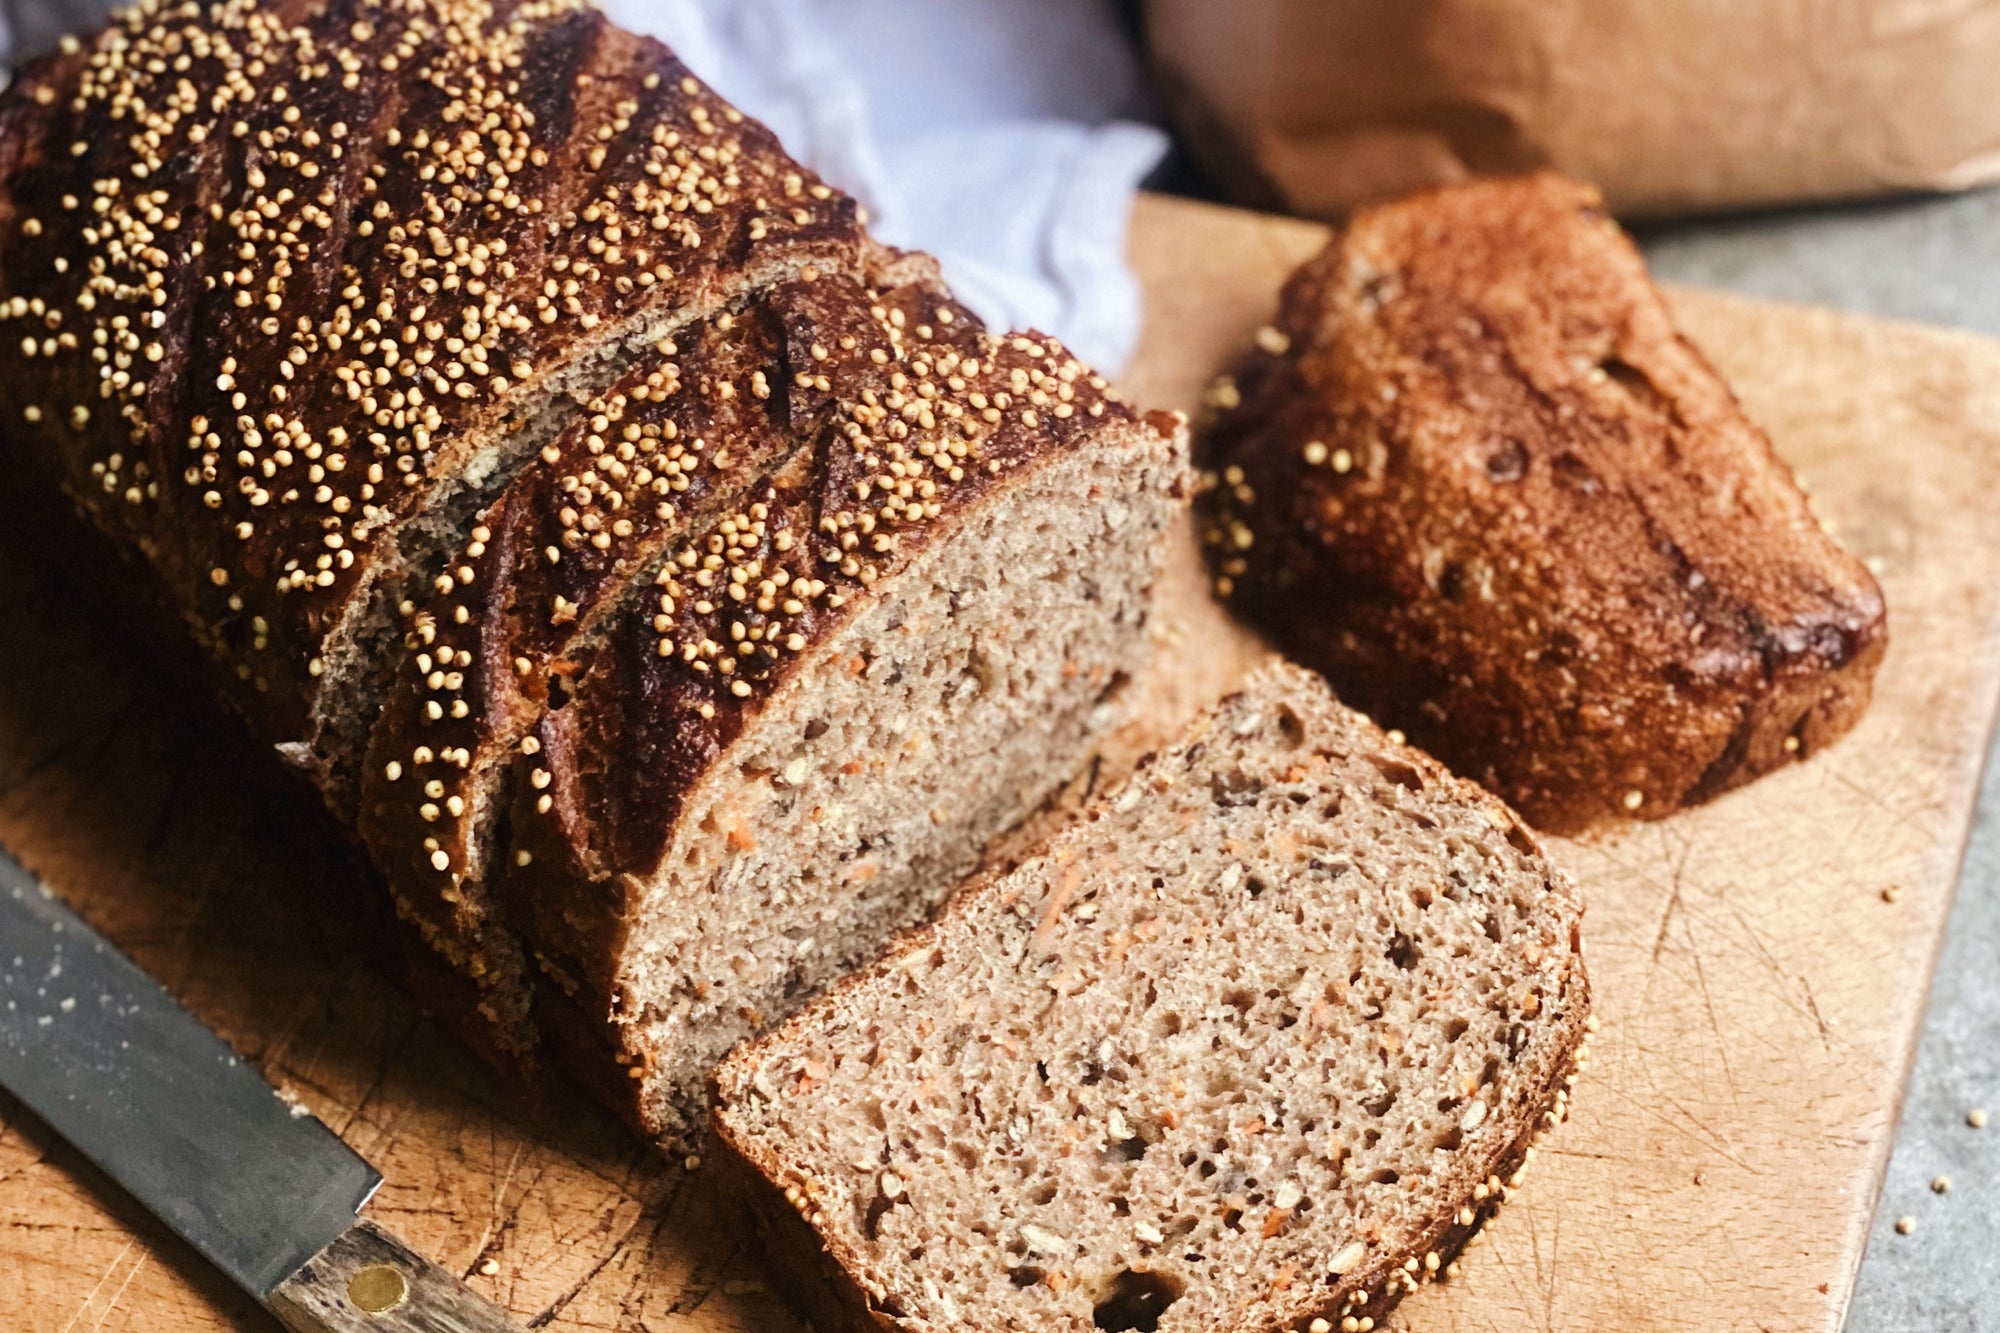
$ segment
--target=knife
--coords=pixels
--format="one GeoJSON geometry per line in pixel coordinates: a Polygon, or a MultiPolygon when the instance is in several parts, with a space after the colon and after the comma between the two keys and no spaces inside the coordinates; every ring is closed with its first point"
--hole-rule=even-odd
{"type": "Polygon", "coordinates": [[[383,1229],[358,1216],[383,1178],[318,1119],[293,1106],[160,987],[0,848],[0,1084],[296,1333],[521,1333],[510,1317],[383,1229]]]}

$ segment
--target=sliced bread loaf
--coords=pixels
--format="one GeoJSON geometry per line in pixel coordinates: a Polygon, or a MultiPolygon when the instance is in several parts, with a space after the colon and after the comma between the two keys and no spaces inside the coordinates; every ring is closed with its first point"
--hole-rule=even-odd
{"type": "Polygon", "coordinates": [[[1813,753],[1839,736],[1863,714],[1887,639],[1882,596],[1868,570],[1823,531],[1791,473],[1712,368],[1677,329],[1639,254],[1584,185],[1545,175],[1465,183],[1365,211],[1287,283],[1278,316],[1221,400],[1227,407],[1207,435],[1204,464],[1216,474],[1206,527],[1220,591],[1298,659],[1326,673],[1343,699],[1495,790],[1540,827],[1565,832],[1610,816],[1661,817],[1813,753]]]}
{"type": "Polygon", "coordinates": [[[389,881],[424,999],[490,1054],[526,1064],[549,1028],[620,1109],[661,1135],[694,1126],[705,1064],[926,909],[997,830],[1081,765],[1146,651],[1147,606],[1167,520],[1188,490],[1181,422],[1136,414],[1051,339],[990,332],[945,293],[929,260],[885,251],[861,232],[855,202],[817,180],[657,43],[619,30],[581,0],[217,0],[131,8],[100,34],[22,70],[0,100],[0,379],[11,391],[0,447],[35,508],[75,508],[101,564],[246,719],[255,738],[309,778],[389,881]]]}
{"type": "Polygon", "coordinates": [[[1018,867],[966,887],[934,924],[722,1064],[713,1081],[725,1193],[745,1200],[818,1327],[926,1330],[1190,1330],[1369,1329],[1401,1295],[1439,1274],[1513,1184],[1538,1135],[1562,1118],[1589,1024],[1577,896],[1506,807],[1338,704],[1310,673],[1273,665],[1018,867]]]}

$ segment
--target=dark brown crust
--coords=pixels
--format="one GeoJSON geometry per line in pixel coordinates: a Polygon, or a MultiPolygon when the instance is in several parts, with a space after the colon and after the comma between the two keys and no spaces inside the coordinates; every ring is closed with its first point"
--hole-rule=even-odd
{"type": "MultiPolygon", "coordinates": [[[[905,1324],[870,1297],[864,1285],[865,1260],[813,1225],[810,1184],[772,1148],[735,1132],[727,1111],[749,1093],[759,1052],[766,1045],[800,1041],[824,1015],[838,1013],[874,979],[895,974],[1005,879],[1009,869],[1000,866],[963,885],[938,917],[906,933],[872,965],[849,975],[765,1036],[739,1046],[711,1075],[711,1158],[718,1197],[738,1211],[765,1247],[782,1293],[816,1329],[836,1333],[903,1329],[905,1324]],[[787,1185],[800,1192],[796,1202],[787,1196],[787,1185]]],[[[1405,1251],[1373,1253],[1335,1288],[1302,1285],[1296,1307],[1239,1333],[1299,1333],[1319,1316],[1340,1330],[1344,1317],[1382,1319],[1410,1290],[1443,1277],[1447,1266],[1495,1214],[1510,1189],[1517,1187],[1539,1138],[1567,1118],[1569,1099],[1593,1031],[1590,984],[1583,959],[1579,916],[1572,919],[1561,993],[1545,1002],[1561,1014],[1536,1050],[1538,1065],[1527,1073],[1535,1090],[1512,1135],[1485,1163],[1455,1163],[1453,1174],[1466,1183],[1462,1204],[1436,1218],[1405,1251]],[[1429,1253],[1438,1255],[1436,1268],[1426,1267],[1429,1253]]],[[[1446,771],[1426,754],[1409,750],[1405,757],[1427,780],[1488,811],[1490,818],[1526,856],[1546,857],[1537,839],[1489,795],[1446,771]]],[[[1117,797],[1112,791],[1095,802],[1101,808],[1117,797]]],[[[1140,772],[1158,762],[1158,756],[1146,756],[1140,772]]],[[[1546,870],[1560,884],[1560,870],[1546,870]]]]}
{"type": "Polygon", "coordinates": [[[1205,444],[1204,465],[1217,474],[1204,525],[1220,589],[1295,656],[1325,673],[1343,698],[1498,792],[1541,827],[1567,832],[1616,815],[1659,818],[1812,753],[1845,732],[1864,712],[1887,639],[1882,595],[1868,572],[1820,529],[1789,471],[1700,354],[1676,330],[1638,255],[1587,187],[1547,175],[1450,186],[1365,212],[1286,284],[1275,328],[1245,363],[1205,444]]]}
{"type": "Polygon", "coordinates": [[[0,381],[12,386],[13,435],[61,466],[66,488],[108,534],[154,563],[191,627],[231,672],[234,702],[266,739],[336,747],[357,705],[342,665],[376,602],[412,573],[403,537],[414,517],[468,507],[466,468],[477,452],[499,448],[552,375],[637,326],[713,311],[752,284],[801,261],[851,267],[859,243],[853,205],[798,168],[764,129],[727,108],[664,49],[568,2],[383,6],[360,0],[253,7],[229,1],[167,17],[136,17],[91,49],[34,66],[6,92],[5,270],[10,334],[0,344],[0,381]],[[262,62],[235,101],[212,95],[248,60],[262,62]],[[98,370],[115,368],[136,387],[100,398],[98,370]],[[77,342],[26,356],[19,331],[77,342]],[[78,299],[89,281],[127,283],[83,308],[78,299]],[[179,109],[172,92],[184,78],[200,95],[179,109]],[[88,67],[104,90],[75,96],[88,67]],[[91,338],[109,333],[103,362],[91,359],[91,338]],[[135,57],[109,63],[118,42],[135,57]]]}

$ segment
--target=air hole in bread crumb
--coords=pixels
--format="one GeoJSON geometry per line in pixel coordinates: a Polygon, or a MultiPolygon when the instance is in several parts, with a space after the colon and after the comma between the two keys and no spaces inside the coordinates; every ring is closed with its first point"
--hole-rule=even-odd
{"type": "Polygon", "coordinates": [[[1527,453],[1520,441],[1509,438],[1501,441],[1487,458],[1486,469],[1489,476],[1496,483],[1508,484],[1519,480],[1527,473],[1529,462],[1527,453]]]}
{"type": "Polygon", "coordinates": [[[1304,743],[1305,729],[1303,722],[1291,708],[1282,706],[1277,711],[1277,720],[1280,733],[1289,747],[1296,748],[1304,743]]]}
{"type": "Polygon", "coordinates": [[[1383,756],[1369,756],[1369,762],[1386,780],[1414,792],[1422,792],[1424,788],[1423,779],[1414,767],[1399,760],[1383,756]]]}
{"type": "Polygon", "coordinates": [[[1393,1169],[1385,1168],[1375,1173],[1372,1179],[1373,1183],[1381,1185],[1397,1185],[1401,1179],[1400,1174],[1393,1169]]]}
{"type": "Polygon", "coordinates": [[[1642,409],[1658,416],[1671,416],[1671,405],[1665,396],[1641,369],[1619,357],[1611,356],[1602,361],[1599,368],[1642,409]]]}
{"type": "Polygon", "coordinates": [[[1265,787],[1263,781],[1251,775],[1239,771],[1215,773],[1210,780],[1210,792],[1213,803],[1220,808],[1226,808],[1254,805],[1265,787]]]}
{"type": "Polygon", "coordinates": [[[907,1202],[907,1195],[891,1198],[879,1188],[867,1207],[863,1220],[863,1232],[869,1240],[879,1239],[881,1219],[893,1208],[900,1203],[907,1202]]]}
{"type": "Polygon", "coordinates": [[[1093,1320],[1097,1328],[1109,1333],[1156,1333],[1161,1316],[1185,1291],[1184,1283],[1167,1273],[1123,1269],[1113,1278],[1108,1293],[1094,1307],[1093,1320]]]}
{"type": "MultiPolygon", "coordinates": [[[[1573,452],[1565,451],[1557,456],[1554,462],[1554,470],[1559,478],[1568,485],[1584,494],[1595,494],[1603,489],[1603,483],[1594,470],[1579,456],[1573,452]]],[[[1549,656],[1545,651],[1544,660],[1549,656]]]]}

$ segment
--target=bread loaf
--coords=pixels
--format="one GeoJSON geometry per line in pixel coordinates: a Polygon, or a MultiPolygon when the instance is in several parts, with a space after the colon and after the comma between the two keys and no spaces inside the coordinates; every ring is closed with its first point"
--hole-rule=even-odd
{"type": "Polygon", "coordinates": [[[1883,600],[1870,574],[1822,530],[1790,472],[1708,363],[1677,331],[1639,256],[1586,187],[1544,175],[1451,186],[1363,212],[1286,285],[1277,318],[1221,397],[1204,461],[1217,477],[1205,526],[1220,591],[1300,659],[1324,672],[1344,699],[1495,790],[1542,828],[1572,830],[1608,816],[1660,817],[1818,751],[1863,713],[1886,642],[1883,600]]]}
{"type": "Polygon", "coordinates": [[[1535,1139],[1562,1119],[1589,1023],[1576,894],[1507,808],[1337,704],[1310,673],[1284,665],[1266,669],[1015,869],[966,887],[935,923],[723,1063],[715,1077],[723,1194],[747,1206],[817,1329],[1253,1330],[1372,1327],[1404,1293],[1453,1271],[1452,1257],[1511,1189],[1535,1139]]]}
{"type": "MultiPolygon", "coordinates": [[[[621,31],[576,0],[216,0],[139,6],[97,36],[25,69],[0,100],[0,378],[10,389],[0,437],[17,472],[53,487],[200,644],[218,695],[316,787],[370,857],[443,983],[424,988],[495,1053],[531,1065],[546,1033],[628,1113],[662,1135],[698,1120],[699,1060],[781,1011],[933,900],[990,834],[1078,766],[1145,650],[1145,606],[1166,514],[1183,484],[1176,422],[1140,419],[1050,339],[991,333],[949,297],[929,260],[889,252],[864,236],[853,201],[819,181],[656,43],[621,31]],[[726,804],[762,801],[789,780],[757,766],[811,705],[860,726],[888,706],[923,708],[930,766],[867,795],[875,804],[794,849],[831,862],[892,838],[909,850],[869,882],[827,879],[809,910],[782,893],[801,870],[774,836],[752,869],[740,836],[667,873],[657,853],[726,804]],[[641,1079],[624,1072],[646,1037],[650,926],[606,911],[662,893],[770,899],[754,921],[710,914],[702,926],[797,955],[741,979],[743,993],[641,1079]],[[888,637],[909,686],[844,667],[888,637]],[[1041,645],[1014,665],[1001,646],[1013,634],[1041,645]]],[[[808,765],[884,764],[843,728],[802,754],[808,765]]]]}

